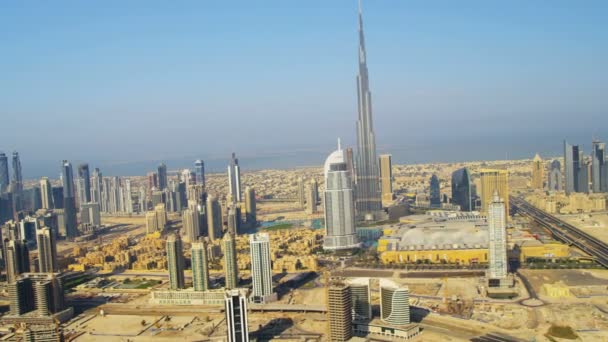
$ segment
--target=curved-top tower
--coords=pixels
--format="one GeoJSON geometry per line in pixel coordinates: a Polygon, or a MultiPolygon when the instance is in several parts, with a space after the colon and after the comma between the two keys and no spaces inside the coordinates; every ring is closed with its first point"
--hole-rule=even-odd
{"type": "Polygon", "coordinates": [[[357,214],[359,218],[373,219],[375,215],[382,207],[381,196],[379,184],[379,174],[372,114],[371,94],[369,87],[368,71],[366,61],[366,54],[362,18],[361,5],[359,1],[359,72],[357,78],[358,110],[357,133],[356,178],[356,204],[357,214]]]}

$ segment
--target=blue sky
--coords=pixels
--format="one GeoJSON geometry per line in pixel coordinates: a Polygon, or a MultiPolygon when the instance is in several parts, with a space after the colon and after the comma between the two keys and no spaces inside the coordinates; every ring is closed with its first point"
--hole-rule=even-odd
{"type": "MultiPolygon", "coordinates": [[[[285,151],[326,151],[334,146],[337,135],[350,144],[354,144],[356,111],[357,23],[355,1],[266,1],[0,1],[0,111],[1,121],[0,150],[19,150],[24,160],[156,160],[194,156],[214,159],[233,151],[249,157],[285,151]]],[[[608,22],[608,1],[369,1],[363,7],[377,142],[381,152],[424,150],[425,158],[410,153],[396,159],[400,162],[442,159],[441,145],[463,150],[495,140],[501,142],[496,159],[510,152],[512,142],[530,141],[530,153],[559,151],[562,137],[587,145],[593,133],[608,140],[608,22]]],[[[479,159],[473,153],[458,158],[479,159]]]]}

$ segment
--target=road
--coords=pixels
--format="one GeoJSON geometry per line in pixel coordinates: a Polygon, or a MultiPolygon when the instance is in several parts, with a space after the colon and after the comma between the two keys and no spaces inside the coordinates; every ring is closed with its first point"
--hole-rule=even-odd
{"type": "Polygon", "coordinates": [[[573,245],[594,257],[596,262],[604,267],[608,268],[608,244],[596,238],[576,227],[563,221],[548,213],[533,206],[521,198],[510,196],[510,201],[512,208],[521,214],[534,220],[544,227],[549,230],[554,238],[570,245],[573,245]]]}

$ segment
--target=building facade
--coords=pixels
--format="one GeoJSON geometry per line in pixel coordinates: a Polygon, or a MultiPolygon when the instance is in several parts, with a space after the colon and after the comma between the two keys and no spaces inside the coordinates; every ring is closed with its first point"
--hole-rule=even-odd
{"type": "Polygon", "coordinates": [[[251,274],[253,287],[251,296],[254,302],[258,302],[263,303],[269,301],[273,294],[272,271],[272,263],[270,251],[270,239],[268,234],[264,233],[258,233],[250,235],[251,274]]]}

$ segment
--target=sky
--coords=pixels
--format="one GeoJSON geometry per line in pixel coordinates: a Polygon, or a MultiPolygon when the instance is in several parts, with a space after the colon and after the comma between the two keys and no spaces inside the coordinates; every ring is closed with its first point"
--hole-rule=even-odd
{"type": "MultiPolygon", "coordinates": [[[[341,136],[343,144],[355,145],[357,49],[357,5],[355,0],[259,1],[0,1],[0,151],[20,151],[25,176],[35,177],[58,170],[60,160],[86,161],[112,169],[108,172],[144,173],[149,164],[169,160],[170,169],[199,158],[225,164],[233,151],[257,168],[320,165],[341,136]]],[[[375,130],[379,153],[392,153],[396,163],[493,159],[560,154],[562,139],[588,146],[593,135],[608,141],[608,1],[508,1],[370,0],[362,2],[375,130]]]]}

